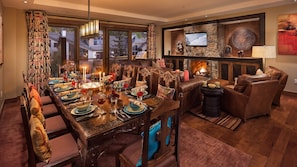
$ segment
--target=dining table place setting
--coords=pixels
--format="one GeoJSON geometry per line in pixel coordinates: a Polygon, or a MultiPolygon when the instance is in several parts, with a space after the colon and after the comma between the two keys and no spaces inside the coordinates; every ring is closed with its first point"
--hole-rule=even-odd
{"type": "Polygon", "coordinates": [[[50,77],[48,83],[50,85],[54,85],[60,83],[64,83],[64,78],[62,77],[50,77]]]}
{"type": "Polygon", "coordinates": [[[74,89],[74,87],[72,83],[73,82],[69,82],[65,83],[62,83],[54,84],[53,87],[54,92],[58,93],[74,89]]]}

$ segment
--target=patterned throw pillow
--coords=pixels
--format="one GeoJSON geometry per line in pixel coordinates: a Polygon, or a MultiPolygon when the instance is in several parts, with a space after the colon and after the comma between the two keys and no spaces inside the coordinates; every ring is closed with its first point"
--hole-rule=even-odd
{"type": "Polygon", "coordinates": [[[33,148],[35,153],[39,160],[44,162],[48,163],[49,159],[50,159],[52,154],[51,149],[49,144],[49,140],[46,132],[43,126],[38,118],[33,115],[31,115],[30,122],[29,121],[30,127],[30,133],[32,141],[33,148]]]}
{"type": "Polygon", "coordinates": [[[36,99],[34,98],[32,98],[30,102],[30,113],[38,118],[40,121],[44,126],[45,128],[45,119],[40,106],[36,99]]]}
{"type": "Polygon", "coordinates": [[[173,88],[166,87],[159,84],[158,85],[157,95],[156,96],[161,98],[168,99],[173,99],[174,93],[175,93],[175,89],[173,88]]]}
{"type": "Polygon", "coordinates": [[[281,72],[277,70],[273,69],[269,67],[266,67],[265,72],[265,74],[269,76],[270,77],[272,78],[270,79],[274,79],[278,80],[280,78],[281,74],[281,72]]]}
{"type": "Polygon", "coordinates": [[[33,87],[31,87],[30,96],[29,94],[30,99],[35,98],[38,102],[41,107],[42,105],[42,103],[41,98],[38,91],[33,87]]]}

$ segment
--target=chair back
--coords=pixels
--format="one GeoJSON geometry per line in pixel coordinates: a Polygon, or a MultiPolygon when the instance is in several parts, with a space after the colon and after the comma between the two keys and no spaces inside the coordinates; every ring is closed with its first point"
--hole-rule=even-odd
{"type": "Polygon", "coordinates": [[[151,95],[152,93],[152,81],[153,83],[152,77],[152,73],[150,69],[146,67],[138,67],[136,78],[136,81],[135,86],[140,86],[142,84],[146,84],[148,86],[148,90],[151,95]]]}
{"type": "Polygon", "coordinates": [[[130,79],[130,86],[133,87],[135,86],[136,76],[136,66],[134,66],[130,64],[126,65],[124,65],[122,75],[122,80],[130,79]]]}
{"type": "Polygon", "coordinates": [[[159,71],[158,84],[162,85],[163,86],[173,88],[175,89],[174,100],[178,100],[179,99],[178,95],[179,81],[180,80],[179,75],[172,73],[169,71],[159,71]]]}
{"type": "MultiPolygon", "coordinates": [[[[179,138],[180,114],[180,105],[181,105],[180,101],[168,100],[165,106],[160,105],[160,107],[154,110],[145,113],[143,138],[142,153],[142,167],[151,166],[156,166],[162,164],[166,166],[179,166],[178,148],[179,138]],[[153,155],[152,159],[148,159],[150,146],[149,148],[150,140],[153,134],[151,130],[152,126],[160,126],[160,130],[156,134],[156,139],[158,143],[158,147],[157,151],[153,155]],[[170,107],[175,108],[170,110],[170,107]]],[[[179,99],[181,99],[182,95],[181,93],[179,99]]]]}
{"type": "Polygon", "coordinates": [[[115,75],[115,80],[120,80],[121,78],[122,72],[122,68],[121,64],[117,63],[113,63],[111,66],[110,73],[114,73],[115,75]]]}

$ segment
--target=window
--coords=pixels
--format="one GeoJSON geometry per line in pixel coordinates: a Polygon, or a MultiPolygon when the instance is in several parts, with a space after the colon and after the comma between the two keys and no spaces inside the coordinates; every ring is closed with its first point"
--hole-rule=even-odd
{"type": "Polygon", "coordinates": [[[111,62],[116,61],[128,61],[136,58],[146,58],[147,42],[147,25],[135,25],[115,23],[100,23],[100,34],[96,37],[85,39],[79,37],[79,29],[80,25],[84,24],[86,20],[81,20],[77,19],[73,20],[70,18],[58,18],[54,17],[49,19],[50,49],[52,76],[60,76],[59,67],[69,61],[73,61],[76,65],[76,70],[82,72],[82,67],[87,66],[87,74],[89,74],[100,71],[105,71],[107,74],[111,62]],[[66,30],[66,37],[62,37],[62,30],[66,30]]]}

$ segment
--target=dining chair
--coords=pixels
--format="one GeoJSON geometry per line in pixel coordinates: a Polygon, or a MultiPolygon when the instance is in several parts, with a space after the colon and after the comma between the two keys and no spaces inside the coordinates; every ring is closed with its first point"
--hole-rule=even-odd
{"type": "Polygon", "coordinates": [[[110,73],[114,73],[115,75],[114,81],[115,80],[120,80],[121,78],[122,68],[121,64],[117,63],[113,63],[111,66],[110,73]]]}
{"type": "Polygon", "coordinates": [[[124,65],[122,75],[122,79],[124,80],[129,79],[130,81],[130,86],[133,87],[135,86],[136,76],[136,66],[134,66],[130,64],[126,65],[124,65]]]}
{"type": "Polygon", "coordinates": [[[82,162],[80,153],[75,139],[71,133],[67,133],[57,136],[53,138],[49,138],[45,131],[44,127],[43,127],[38,118],[32,117],[28,115],[27,108],[24,104],[24,102],[26,103],[24,96],[20,96],[21,106],[21,112],[26,140],[28,153],[28,166],[32,167],[39,166],[66,166],[70,164],[70,166],[82,166],[82,162]]]}
{"type": "Polygon", "coordinates": [[[137,74],[136,73],[136,78],[135,87],[139,86],[146,85],[148,86],[148,90],[151,95],[152,91],[152,81],[153,83],[152,76],[153,78],[152,73],[150,69],[146,67],[138,67],[137,74]]]}
{"type": "MultiPolygon", "coordinates": [[[[129,166],[133,167],[138,166],[146,167],[149,166],[155,167],[158,166],[179,166],[178,148],[179,140],[180,111],[179,111],[181,103],[178,101],[171,100],[171,102],[167,103],[166,102],[166,106],[161,104],[159,108],[153,110],[149,110],[144,113],[144,123],[143,132],[141,133],[142,139],[140,139],[126,147],[117,157],[117,167],[122,166],[128,167],[129,166]],[[168,106],[176,106],[173,104],[168,104],[174,101],[178,103],[178,107],[172,109],[168,106]]],[[[182,97],[182,94],[179,95],[182,97]]]]}
{"type": "MultiPolygon", "coordinates": [[[[153,86],[158,89],[157,90],[155,90],[156,94],[160,93],[160,88],[166,89],[167,88],[171,88],[172,91],[174,89],[173,97],[171,97],[175,100],[177,100],[179,99],[178,95],[179,89],[179,81],[180,79],[178,74],[170,72],[171,71],[165,70],[159,70],[157,76],[158,74],[158,79],[157,86],[153,86]]],[[[170,90],[171,89],[167,90],[168,91],[170,90]]]]}

